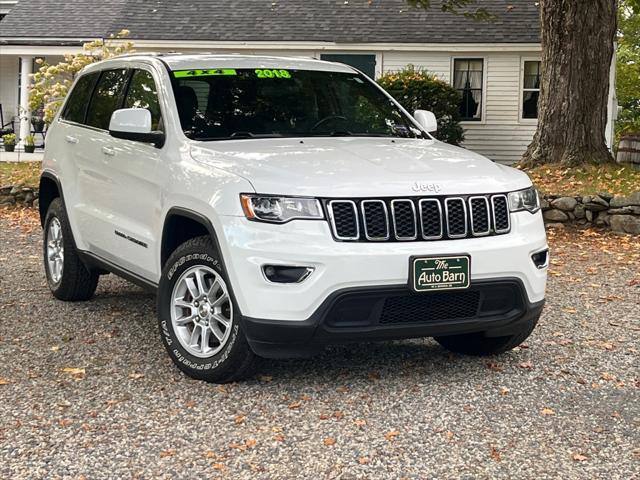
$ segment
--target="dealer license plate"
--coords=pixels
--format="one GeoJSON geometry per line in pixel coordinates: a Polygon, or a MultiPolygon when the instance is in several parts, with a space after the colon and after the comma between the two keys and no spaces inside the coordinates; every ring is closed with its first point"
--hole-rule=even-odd
{"type": "Polygon", "coordinates": [[[463,256],[427,257],[416,257],[411,259],[411,283],[414,290],[420,292],[434,290],[444,290],[465,289],[469,287],[470,283],[470,256],[463,256]]]}

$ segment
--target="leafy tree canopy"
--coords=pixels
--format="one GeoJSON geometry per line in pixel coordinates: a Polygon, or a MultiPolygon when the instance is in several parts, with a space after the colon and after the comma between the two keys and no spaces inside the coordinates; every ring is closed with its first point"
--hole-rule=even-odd
{"type": "Polygon", "coordinates": [[[618,38],[617,61],[617,92],[618,102],[622,109],[616,126],[617,134],[630,133],[640,133],[640,0],[619,0],[618,9],[618,38]]]}

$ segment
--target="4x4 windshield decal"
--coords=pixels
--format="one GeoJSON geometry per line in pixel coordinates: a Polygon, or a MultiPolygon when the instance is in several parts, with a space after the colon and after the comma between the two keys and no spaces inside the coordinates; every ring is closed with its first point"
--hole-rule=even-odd
{"type": "Polygon", "coordinates": [[[236,69],[194,69],[192,70],[184,70],[174,71],[173,73],[176,78],[194,77],[201,76],[233,76],[237,75],[236,69]]]}

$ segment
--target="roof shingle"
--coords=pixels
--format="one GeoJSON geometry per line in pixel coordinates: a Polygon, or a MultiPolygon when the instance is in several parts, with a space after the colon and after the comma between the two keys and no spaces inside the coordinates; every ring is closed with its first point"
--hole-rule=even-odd
{"type": "Polygon", "coordinates": [[[371,43],[539,43],[539,9],[532,0],[478,0],[477,5],[485,8],[496,15],[496,21],[482,22],[440,11],[437,0],[428,11],[408,7],[405,0],[113,0],[75,0],[69,3],[57,0],[21,0],[0,24],[0,42],[18,38],[59,39],[88,39],[105,37],[124,28],[131,30],[131,39],[160,40],[237,41],[371,43]]]}

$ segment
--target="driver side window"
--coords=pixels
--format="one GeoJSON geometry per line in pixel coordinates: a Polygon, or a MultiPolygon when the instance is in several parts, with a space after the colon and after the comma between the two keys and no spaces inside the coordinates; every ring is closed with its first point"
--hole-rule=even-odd
{"type": "Polygon", "coordinates": [[[147,109],[151,112],[152,122],[152,130],[157,131],[164,131],[156,84],[151,73],[145,70],[134,70],[125,99],[124,108],[143,108],[147,109]]]}

